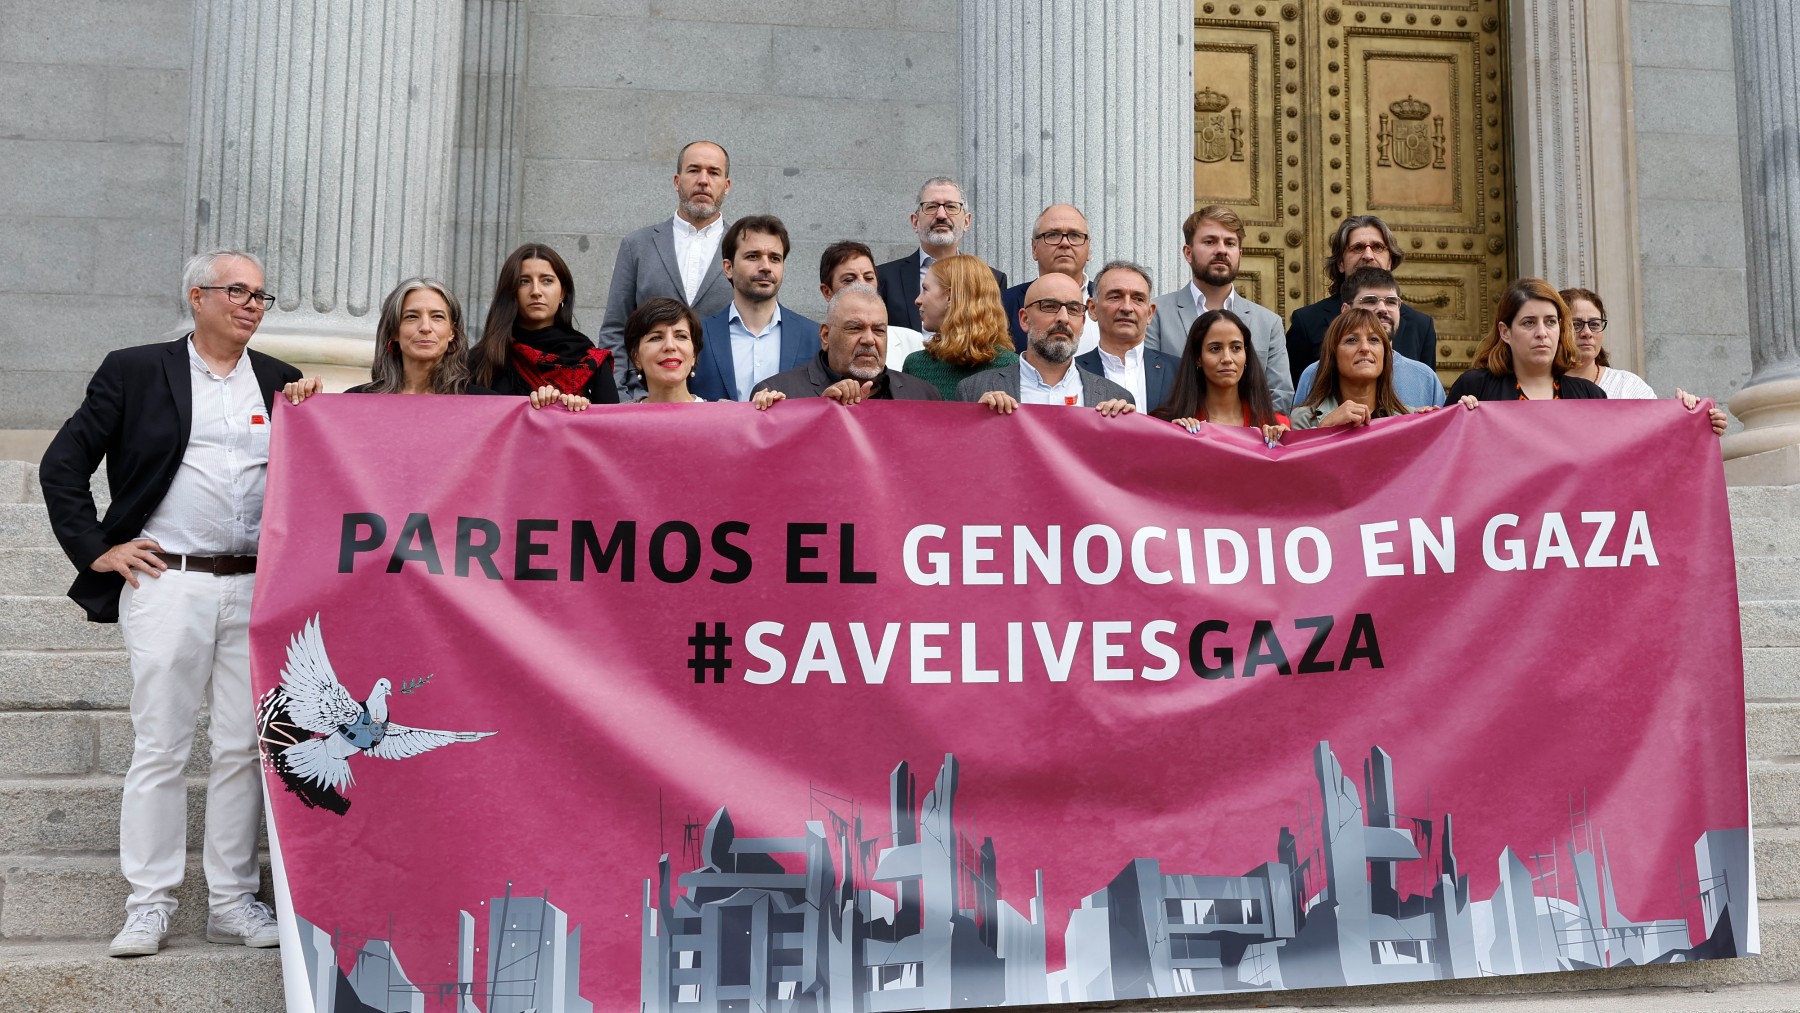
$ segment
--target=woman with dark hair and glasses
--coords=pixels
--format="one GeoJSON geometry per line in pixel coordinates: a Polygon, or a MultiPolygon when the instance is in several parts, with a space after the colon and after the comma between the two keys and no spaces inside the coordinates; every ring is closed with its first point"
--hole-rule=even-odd
{"type": "MultiPolygon", "coordinates": [[[[492,389],[472,383],[467,356],[467,342],[460,302],[443,282],[417,276],[400,282],[384,299],[378,323],[370,382],[349,388],[345,393],[428,394],[497,394],[492,389]]],[[[573,410],[585,409],[586,399],[562,394],[551,387],[531,392],[531,405],[539,408],[555,402],[573,410]]],[[[322,389],[322,379],[314,376],[287,384],[282,393],[296,406],[322,389]]]]}
{"type": "Polygon", "coordinates": [[[503,394],[529,394],[549,385],[562,394],[582,397],[594,403],[619,403],[611,352],[597,348],[585,335],[574,329],[572,308],[575,296],[573,278],[563,258],[548,245],[526,244],[513,251],[501,268],[482,335],[470,358],[474,381],[503,394]]]}
{"type": "Polygon", "coordinates": [[[702,347],[702,322],[694,311],[684,303],[671,297],[651,297],[635,308],[623,326],[623,352],[644,379],[647,391],[636,403],[693,403],[707,400],[691,393],[688,386],[702,347]]]}
{"type": "Polygon", "coordinates": [[[1611,399],[1654,399],[1658,395],[1641,377],[1629,371],[1611,367],[1604,345],[1604,331],[1608,323],[1603,302],[1597,294],[1585,288],[1568,288],[1558,292],[1568,308],[1577,355],[1577,363],[1568,374],[1595,382],[1611,399]]]}
{"type": "Polygon", "coordinates": [[[1261,361],[1257,355],[1248,325],[1232,311],[1220,309],[1203,313],[1192,325],[1168,399],[1150,414],[1182,426],[1192,433],[1198,433],[1202,423],[1259,427],[1267,440],[1274,441],[1289,429],[1289,418],[1275,412],[1261,361]]]}
{"type": "Polygon", "coordinates": [[[1569,374],[1578,361],[1568,309],[1558,292],[1542,279],[1525,278],[1515,281],[1500,297],[1492,329],[1477,349],[1472,368],[1461,375],[1446,394],[1446,406],[1471,396],[1478,401],[1577,399],[1604,399],[1608,394],[1591,381],[1569,374]]]}

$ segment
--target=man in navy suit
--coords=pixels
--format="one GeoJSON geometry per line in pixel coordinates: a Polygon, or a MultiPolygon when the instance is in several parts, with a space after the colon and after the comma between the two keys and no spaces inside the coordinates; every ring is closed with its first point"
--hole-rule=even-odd
{"type": "Polygon", "coordinates": [[[1097,323],[1098,347],[1076,357],[1077,365],[1088,372],[1103,377],[1130,391],[1137,406],[1148,412],[1164,404],[1180,363],[1176,358],[1145,346],[1145,337],[1156,308],[1152,296],[1153,284],[1146,268],[1124,260],[1107,263],[1092,281],[1092,294],[1088,300],[1088,315],[1097,323]]]}
{"type": "Polygon", "coordinates": [[[683,146],[678,156],[673,184],[678,201],[676,215],[630,233],[620,242],[597,344],[613,353],[615,379],[622,400],[628,401],[644,393],[643,382],[623,352],[624,324],[637,306],[657,295],[675,298],[690,306],[701,318],[723,311],[731,298],[731,289],[722,273],[720,251],[723,232],[722,205],[731,187],[728,152],[711,141],[695,141],[683,146]]]}
{"type": "Polygon", "coordinates": [[[731,284],[732,298],[724,310],[702,320],[702,347],[688,389],[706,400],[746,400],[762,381],[800,365],[818,351],[820,325],[777,302],[790,245],[788,230],[779,218],[767,214],[741,218],[726,229],[721,243],[722,273],[731,284]]]}
{"type": "MultiPolygon", "coordinates": [[[[1056,204],[1045,209],[1034,224],[1030,242],[1030,250],[1041,277],[1051,273],[1065,274],[1082,286],[1084,297],[1093,297],[1093,285],[1085,270],[1091,255],[1089,224],[1084,214],[1072,205],[1056,204]]],[[[1029,282],[1003,289],[1002,302],[1016,349],[1022,353],[1029,344],[1026,333],[1019,320],[1029,282]]],[[[1093,346],[1091,338],[1081,353],[1091,350],[1093,346]]]]}
{"type": "MultiPolygon", "coordinates": [[[[960,188],[951,177],[939,176],[926,181],[918,194],[918,205],[910,220],[921,247],[908,256],[882,264],[877,269],[877,289],[886,305],[890,325],[922,330],[916,302],[920,288],[920,276],[934,261],[958,254],[961,240],[973,221],[960,188]]],[[[1007,275],[991,268],[1000,291],[1008,288],[1007,275]]]]}

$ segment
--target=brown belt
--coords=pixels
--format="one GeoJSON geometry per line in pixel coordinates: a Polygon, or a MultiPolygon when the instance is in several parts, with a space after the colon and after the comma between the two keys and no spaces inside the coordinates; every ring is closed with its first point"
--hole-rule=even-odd
{"type": "Polygon", "coordinates": [[[249,574],[255,572],[257,557],[253,555],[229,555],[209,556],[187,555],[158,552],[157,556],[172,570],[210,573],[221,576],[249,574]]]}

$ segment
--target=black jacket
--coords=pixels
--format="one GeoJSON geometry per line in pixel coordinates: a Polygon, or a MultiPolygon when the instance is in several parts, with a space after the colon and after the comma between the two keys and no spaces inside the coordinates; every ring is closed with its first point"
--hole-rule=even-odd
{"type": "MultiPolygon", "coordinates": [[[[92,571],[89,564],[114,546],[137,537],[170,487],[186,449],[192,424],[192,392],[186,336],[176,341],[119,349],[108,354],[90,382],[84,400],[51,442],[40,463],[40,480],[54,533],[79,573],[68,595],[86,610],[91,622],[117,622],[122,576],[92,571]],[[89,481],[104,457],[112,500],[103,519],[97,516],[89,481]]],[[[286,383],[303,378],[299,370],[284,362],[253,350],[248,354],[267,409],[272,412],[274,396],[286,383]]]]}
{"type": "MultiPolygon", "coordinates": [[[[1342,308],[1341,300],[1329,295],[1324,299],[1299,309],[1292,314],[1286,338],[1289,370],[1296,385],[1307,366],[1317,362],[1325,333],[1342,308]]],[[[1437,343],[1434,318],[1404,303],[1400,310],[1400,321],[1397,334],[1393,336],[1393,346],[1400,354],[1436,369],[1437,343]]]]}
{"type": "MultiPolygon", "coordinates": [[[[775,390],[791,398],[821,396],[826,388],[844,378],[831,374],[825,362],[824,353],[820,352],[801,365],[770,377],[757,386],[757,390],[775,390]]],[[[876,399],[942,401],[943,397],[936,387],[927,381],[891,369],[885,371],[885,383],[879,383],[872,397],[876,399]]]]}

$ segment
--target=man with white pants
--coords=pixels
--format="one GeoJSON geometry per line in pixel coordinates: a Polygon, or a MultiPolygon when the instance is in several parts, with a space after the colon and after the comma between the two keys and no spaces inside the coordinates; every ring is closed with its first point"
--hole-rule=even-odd
{"type": "Polygon", "coordinates": [[[220,249],[191,258],[182,278],[195,329],[180,340],[110,352],[91,381],[82,404],[61,429],[43,456],[39,474],[54,532],[80,573],[69,593],[94,622],[121,622],[133,678],[131,710],[136,741],[121,806],[121,866],[130,887],[126,924],[108,949],[112,956],[154,955],[164,941],[186,866],[186,785],[183,777],[201,704],[210,706],[211,767],[208,780],[203,864],[209,887],[208,941],[265,947],[279,944],[270,909],[254,899],[260,878],[256,849],[262,802],[249,667],[248,631],[274,395],[302,374],[290,365],[246,348],[270,302],[261,263],[248,253],[220,249]],[[104,518],[98,517],[88,482],[104,457],[113,499],[104,518]]]}

